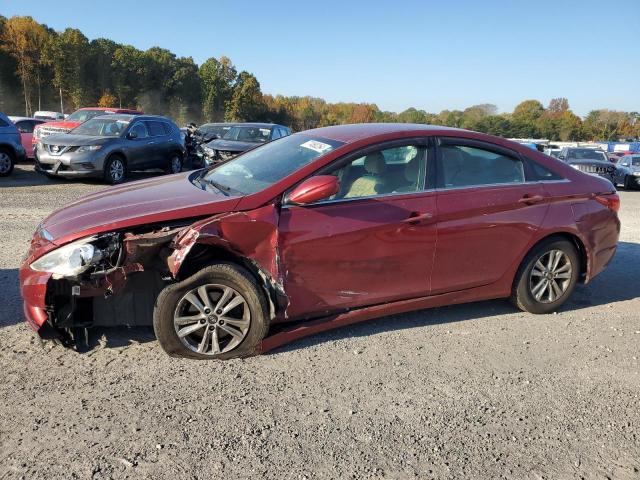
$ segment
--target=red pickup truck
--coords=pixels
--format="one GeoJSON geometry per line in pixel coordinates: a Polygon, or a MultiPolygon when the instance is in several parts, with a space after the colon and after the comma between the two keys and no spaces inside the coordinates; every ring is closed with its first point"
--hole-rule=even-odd
{"type": "Polygon", "coordinates": [[[37,125],[34,130],[32,140],[34,145],[41,139],[50,135],[55,134],[67,133],[86,121],[96,116],[108,114],[144,114],[140,110],[116,108],[90,107],[78,109],[64,120],[48,122],[37,125]]]}

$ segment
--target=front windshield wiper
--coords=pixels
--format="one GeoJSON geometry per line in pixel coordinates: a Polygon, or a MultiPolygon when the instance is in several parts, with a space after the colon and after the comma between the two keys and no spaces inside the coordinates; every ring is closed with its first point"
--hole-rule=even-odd
{"type": "Polygon", "coordinates": [[[229,187],[209,179],[203,178],[203,180],[214,187],[222,192],[225,196],[229,196],[230,194],[231,188],[229,187]]]}

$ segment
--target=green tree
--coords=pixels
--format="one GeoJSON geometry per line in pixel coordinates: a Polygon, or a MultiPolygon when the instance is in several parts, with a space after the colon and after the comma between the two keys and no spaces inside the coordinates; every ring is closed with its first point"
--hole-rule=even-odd
{"type": "Polygon", "coordinates": [[[129,45],[118,46],[114,52],[112,62],[114,91],[118,98],[118,103],[119,107],[134,107],[137,105],[136,96],[141,90],[144,72],[144,64],[143,55],[141,51],[129,45]]]}
{"type": "Polygon", "coordinates": [[[202,87],[202,114],[205,121],[222,121],[225,117],[225,112],[227,105],[231,100],[234,91],[233,86],[237,76],[237,71],[229,58],[223,56],[218,60],[214,58],[210,58],[201,65],[199,71],[202,87]]]}
{"type": "Polygon", "coordinates": [[[65,95],[74,109],[80,108],[93,99],[87,71],[90,50],[88,39],[77,29],[68,28],[60,34],[51,37],[45,48],[45,60],[51,67],[53,71],[53,82],[60,92],[61,102],[65,95]]]}
{"type": "Polygon", "coordinates": [[[534,124],[541,117],[544,112],[544,107],[538,100],[526,100],[516,106],[512,114],[513,120],[527,124],[534,124]]]}
{"type": "Polygon", "coordinates": [[[265,111],[265,106],[263,102],[259,83],[255,76],[243,70],[238,76],[233,88],[233,92],[230,100],[227,105],[225,115],[225,120],[233,122],[240,122],[255,121],[261,118],[265,111]]]}

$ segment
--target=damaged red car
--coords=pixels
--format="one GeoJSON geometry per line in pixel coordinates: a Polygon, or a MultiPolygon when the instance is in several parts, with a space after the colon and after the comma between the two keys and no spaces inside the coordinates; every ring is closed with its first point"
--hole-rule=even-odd
{"type": "Polygon", "coordinates": [[[554,312],[568,299],[578,282],[587,282],[604,269],[615,253],[620,227],[618,218],[619,198],[609,181],[582,173],[551,157],[504,139],[458,129],[402,124],[364,124],[320,128],[278,139],[214,168],[133,182],[91,194],[53,213],[39,225],[19,274],[27,321],[40,335],[73,346],[92,326],[153,325],[162,348],[171,355],[198,358],[231,358],[257,354],[304,335],[376,317],[437,306],[508,297],[520,309],[534,313],[554,312]]]}

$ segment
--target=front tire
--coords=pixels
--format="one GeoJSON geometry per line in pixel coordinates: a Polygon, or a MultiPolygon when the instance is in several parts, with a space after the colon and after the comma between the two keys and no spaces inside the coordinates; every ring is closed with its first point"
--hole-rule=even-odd
{"type": "Polygon", "coordinates": [[[105,182],[112,185],[119,184],[125,181],[127,171],[125,159],[118,155],[113,155],[109,157],[104,166],[104,173],[103,173],[105,182]]]}
{"type": "Polygon", "coordinates": [[[15,162],[15,158],[12,152],[4,148],[0,148],[0,177],[7,176],[11,174],[14,168],[15,162]]]}
{"type": "Polygon", "coordinates": [[[199,359],[220,359],[241,358],[254,355],[259,352],[259,344],[266,335],[269,328],[268,306],[265,298],[252,276],[242,267],[229,263],[221,263],[206,267],[185,280],[167,287],[160,293],[156,302],[153,321],[154,329],[160,345],[166,353],[172,356],[199,359]]]}
{"type": "Polygon", "coordinates": [[[576,247],[570,241],[558,239],[549,239],[534,247],[524,259],[517,273],[511,297],[511,301],[521,310],[536,314],[546,314],[557,310],[571,295],[576,285],[580,275],[581,263],[576,247]]]}

